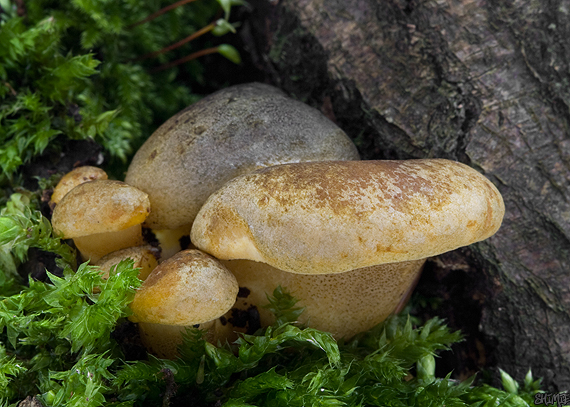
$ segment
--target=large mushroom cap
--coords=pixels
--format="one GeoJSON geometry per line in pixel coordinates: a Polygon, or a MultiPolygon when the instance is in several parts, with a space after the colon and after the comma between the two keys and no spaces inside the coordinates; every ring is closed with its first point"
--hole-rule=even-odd
{"type": "Polygon", "coordinates": [[[55,231],[62,234],[66,238],[73,238],[102,233],[120,231],[142,223],[150,212],[150,204],[147,194],[138,189],[119,181],[105,180],[97,180],[78,185],[67,193],[55,208],[52,218],[52,224],[55,231]]]}
{"type": "Polygon", "coordinates": [[[289,162],[339,160],[359,160],[358,152],[352,142],[342,130],[315,109],[292,99],[276,88],[257,83],[230,87],[212,94],[177,114],[162,125],[144,144],[138,151],[129,166],[126,181],[149,194],[153,210],[145,224],[154,229],[175,229],[191,224],[200,208],[208,196],[234,177],[262,167],[289,162]]]}
{"type": "Polygon", "coordinates": [[[448,160],[429,160],[302,163],[274,166],[243,175],[231,181],[209,198],[197,216],[191,232],[191,240],[199,248],[221,259],[247,259],[266,263],[281,270],[305,274],[342,272],[383,263],[392,263],[426,258],[482,240],[494,234],[500,226],[504,213],[504,205],[500,194],[490,181],[468,166],[448,160]]]}
{"type": "Polygon", "coordinates": [[[133,312],[132,321],[165,325],[186,326],[208,322],[225,314],[235,302],[238,291],[238,285],[234,276],[220,263],[210,256],[197,250],[184,250],[163,262],[152,271],[136,294],[130,306],[133,312]]]}

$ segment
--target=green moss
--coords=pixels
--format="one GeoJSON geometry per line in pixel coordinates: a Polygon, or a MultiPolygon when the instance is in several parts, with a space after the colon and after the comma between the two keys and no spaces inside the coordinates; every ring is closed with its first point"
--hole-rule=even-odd
{"type": "MultiPolygon", "coordinates": [[[[165,1],[141,2],[122,0],[113,2],[76,0],[69,1],[30,0],[25,2],[24,16],[18,16],[15,3],[3,1],[0,19],[0,70],[0,184],[16,186],[21,167],[58,140],[79,139],[93,139],[102,145],[112,164],[124,167],[129,157],[157,126],[175,113],[198,99],[191,89],[192,84],[201,81],[202,67],[196,61],[154,73],[155,68],[196,51],[192,43],[153,58],[141,59],[144,55],[161,49],[188,36],[216,19],[220,4],[214,0],[199,1],[173,10],[147,23],[133,25],[171,2],[165,1]]],[[[240,2],[221,2],[226,8],[240,2]]],[[[226,47],[221,50],[237,61],[235,53],[228,54],[226,47]]]]}

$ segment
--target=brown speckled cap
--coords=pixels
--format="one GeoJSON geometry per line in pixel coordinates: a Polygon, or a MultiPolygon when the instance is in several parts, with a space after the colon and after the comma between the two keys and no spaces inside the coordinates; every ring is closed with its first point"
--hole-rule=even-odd
{"type": "Polygon", "coordinates": [[[381,264],[415,260],[437,255],[488,238],[498,230],[505,212],[501,195],[491,182],[475,170],[463,164],[443,159],[400,161],[367,161],[295,163],[264,168],[232,180],[210,197],[197,215],[191,234],[191,240],[199,248],[221,259],[247,259],[265,263],[285,271],[308,274],[335,273],[381,264]]]}
{"type": "Polygon", "coordinates": [[[142,245],[118,250],[104,256],[95,263],[103,272],[103,278],[108,278],[111,268],[123,260],[128,259],[133,259],[133,268],[140,268],[138,278],[144,281],[150,273],[158,264],[158,258],[160,254],[158,249],[150,245],[142,245]]]}

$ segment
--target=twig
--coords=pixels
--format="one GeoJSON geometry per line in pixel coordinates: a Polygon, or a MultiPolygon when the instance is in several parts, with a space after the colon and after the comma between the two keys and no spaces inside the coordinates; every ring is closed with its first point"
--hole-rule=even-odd
{"type": "Polygon", "coordinates": [[[154,57],[162,54],[177,48],[199,37],[200,36],[205,34],[215,28],[216,24],[215,22],[204,27],[198,31],[175,43],[163,48],[160,50],[145,54],[141,56],[132,60],[134,61],[138,61],[154,57]]]}
{"type": "Polygon", "coordinates": [[[18,95],[14,88],[12,87],[10,83],[6,81],[5,83],[4,81],[4,85],[9,88],[9,89],[13,96],[17,96],[18,95]]]}
{"type": "Polygon", "coordinates": [[[180,0],[180,1],[165,7],[161,9],[142,20],[133,24],[130,25],[126,28],[130,29],[134,27],[152,20],[165,13],[173,9],[188,3],[195,1],[196,0],[180,0]]]}
{"type": "Polygon", "coordinates": [[[218,52],[218,47],[214,47],[212,48],[204,49],[196,52],[187,56],[171,62],[160,66],[150,71],[152,73],[154,73],[165,70],[172,67],[179,65],[197,58],[205,55],[214,53],[218,52]]]}

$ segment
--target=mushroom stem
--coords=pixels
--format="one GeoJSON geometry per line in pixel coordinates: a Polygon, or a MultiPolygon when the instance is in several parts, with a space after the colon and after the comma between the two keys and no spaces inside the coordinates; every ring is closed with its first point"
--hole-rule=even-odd
{"type": "Polygon", "coordinates": [[[191,224],[187,224],[176,229],[168,229],[152,230],[161,247],[161,262],[171,257],[180,251],[188,248],[186,247],[182,247],[181,242],[181,237],[182,239],[185,235],[190,243],[189,233],[190,235],[191,224]]]}
{"type": "Polygon", "coordinates": [[[142,229],[140,224],[115,232],[107,232],[72,238],[81,255],[83,261],[90,260],[95,263],[105,255],[111,252],[122,249],[141,245],[144,243],[142,235],[142,229]]]}
{"type": "MultiPolygon", "coordinates": [[[[384,264],[333,274],[296,274],[274,268],[265,263],[246,260],[231,260],[221,261],[236,277],[242,292],[248,292],[247,296],[239,296],[233,309],[225,316],[231,323],[231,316],[235,309],[246,310],[253,305],[258,308],[261,326],[271,325],[274,321],[273,315],[262,306],[268,304],[267,296],[279,285],[285,288],[299,301],[297,305],[306,308],[299,318],[299,323],[332,333],[337,339],[350,337],[357,333],[370,329],[394,312],[421,271],[426,259],[384,264]]],[[[246,327],[235,330],[244,331],[246,327]]]]}
{"type": "Polygon", "coordinates": [[[155,323],[139,322],[139,333],[143,344],[149,352],[160,358],[171,359],[175,359],[178,355],[178,347],[182,344],[184,332],[190,328],[196,328],[205,331],[204,338],[208,341],[213,343],[215,340],[215,330],[216,320],[212,320],[204,323],[186,326],[166,325],[155,323]]]}

